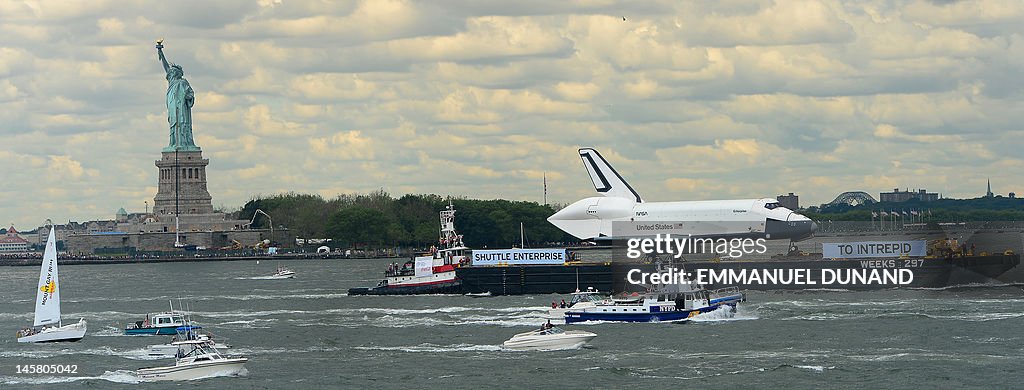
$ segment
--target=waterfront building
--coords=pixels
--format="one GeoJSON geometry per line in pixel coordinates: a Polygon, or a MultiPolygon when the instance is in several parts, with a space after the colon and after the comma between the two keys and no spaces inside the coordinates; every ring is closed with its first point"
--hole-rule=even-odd
{"type": "Polygon", "coordinates": [[[793,192],[789,192],[788,195],[781,195],[777,196],[777,199],[780,204],[781,205],[791,210],[799,210],[799,196],[794,194],[793,192]]]}
{"type": "Polygon", "coordinates": [[[0,235],[0,253],[23,253],[29,251],[29,242],[20,236],[18,231],[12,226],[11,226],[4,235],[0,235]]]}
{"type": "Polygon", "coordinates": [[[914,191],[901,191],[897,188],[890,192],[881,192],[879,198],[881,202],[903,202],[915,199],[925,202],[935,201],[939,199],[939,193],[928,193],[925,189],[921,189],[914,191]]]}

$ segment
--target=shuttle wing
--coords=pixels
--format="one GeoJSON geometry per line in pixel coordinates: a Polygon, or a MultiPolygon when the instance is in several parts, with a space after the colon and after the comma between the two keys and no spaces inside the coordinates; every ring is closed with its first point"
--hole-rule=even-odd
{"type": "Polygon", "coordinates": [[[623,198],[632,200],[638,203],[642,203],[641,197],[601,155],[598,151],[592,148],[580,148],[579,153],[597,191],[605,196],[623,198]]]}

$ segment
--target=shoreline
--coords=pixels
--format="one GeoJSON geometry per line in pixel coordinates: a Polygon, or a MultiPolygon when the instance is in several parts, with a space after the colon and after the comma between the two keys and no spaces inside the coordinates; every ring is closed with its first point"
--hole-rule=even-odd
{"type": "MultiPolygon", "coordinates": [[[[265,260],[312,260],[316,259],[329,260],[346,260],[355,258],[340,256],[327,256],[304,253],[296,254],[259,255],[243,256],[195,256],[132,258],[59,258],[60,265],[122,264],[151,263],[207,262],[212,261],[242,261],[265,260]]],[[[43,258],[2,258],[0,262],[0,266],[40,266],[43,258]]]]}

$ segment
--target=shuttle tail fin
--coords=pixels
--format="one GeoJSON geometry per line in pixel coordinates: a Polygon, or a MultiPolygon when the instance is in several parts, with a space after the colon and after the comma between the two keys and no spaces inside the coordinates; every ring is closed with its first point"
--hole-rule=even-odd
{"type": "Polygon", "coordinates": [[[597,191],[605,196],[614,197],[618,197],[632,200],[638,203],[642,203],[641,197],[618,173],[600,154],[597,150],[590,148],[580,148],[579,153],[597,191]]]}

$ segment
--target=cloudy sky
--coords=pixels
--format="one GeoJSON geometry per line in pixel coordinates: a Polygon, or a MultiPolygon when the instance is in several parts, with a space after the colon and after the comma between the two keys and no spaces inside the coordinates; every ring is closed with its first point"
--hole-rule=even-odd
{"type": "Polygon", "coordinates": [[[0,1],[0,160],[4,165],[0,191],[0,223],[31,229],[49,218],[57,221],[111,218],[118,207],[140,212],[156,193],[157,171],[154,165],[167,141],[164,74],[153,47],[155,39],[164,38],[168,60],[181,65],[196,94],[193,131],[209,162],[208,179],[215,206],[238,207],[255,195],[293,191],[333,196],[382,188],[393,194],[430,193],[541,201],[543,172],[547,172],[550,201],[563,203],[594,194],[575,149],[584,145],[598,148],[647,200],[665,200],[761,197],[796,191],[805,205],[827,202],[844,190],[878,191],[921,186],[956,198],[982,195],[989,176],[997,193],[1024,192],[1024,76],[1024,2],[1017,0],[965,1],[561,1],[262,1],[92,2],[0,1]]]}

